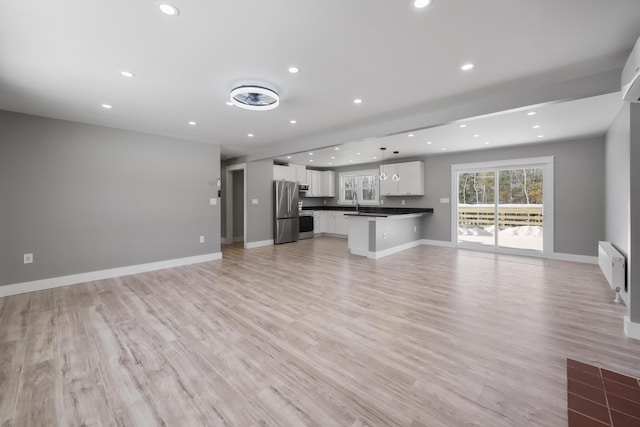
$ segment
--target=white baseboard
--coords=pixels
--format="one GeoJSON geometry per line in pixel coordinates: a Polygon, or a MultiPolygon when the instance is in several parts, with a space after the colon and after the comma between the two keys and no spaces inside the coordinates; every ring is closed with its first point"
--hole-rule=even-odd
{"type": "Polygon", "coordinates": [[[354,248],[350,249],[351,254],[361,256],[365,256],[371,259],[377,259],[400,252],[404,250],[419,246],[422,244],[422,240],[416,240],[418,241],[411,242],[386,249],[381,251],[373,252],[363,249],[354,248]]]}
{"type": "Polygon", "coordinates": [[[274,245],[274,241],[272,238],[271,240],[267,240],[252,242],[247,242],[245,246],[248,249],[256,248],[265,246],[269,246],[274,245]]]}
{"type": "Polygon", "coordinates": [[[8,285],[4,286],[0,286],[0,297],[4,297],[14,295],[59,287],[94,281],[164,269],[222,259],[222,252],[182,258],[149,263],[115,268],[45,279],[8,285]]]}
{"type": "Polygon", "coordinates": [[[454,247],[454,243],[449,241],[433,240],[426,239],[422,239],[420,244],[427,245],[445,247],[454,247]]]}
{"type": "Polygon", "coordinates": [[[624,331],[625,333],[628,337],[640,340],[640,323],[632,322],[629,317],[630,316],[625,316],[624,319],[624,331]]]}
{"type": "Polygon", "coordinates": [[[594,256],[588,256],[571,254],[563,253],[557,253],[553,252],[548,258],[557,260],[583,263],[594,264],[598,264],[598,257],[594,256]]]}

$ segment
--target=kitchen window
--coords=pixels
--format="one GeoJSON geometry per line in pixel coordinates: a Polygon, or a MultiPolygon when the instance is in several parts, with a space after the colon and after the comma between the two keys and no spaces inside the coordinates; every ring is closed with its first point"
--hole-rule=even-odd
{"type": "Polygon", "coordinates": [[[358,204],[365,205],[379,205],[378,176],[378,170],[367,170],[365,171],[360,171],[344,172],[339,174],[340,191],[339,204],[352,204],[354,199],[354,195],[357,195],[358,204]]]}

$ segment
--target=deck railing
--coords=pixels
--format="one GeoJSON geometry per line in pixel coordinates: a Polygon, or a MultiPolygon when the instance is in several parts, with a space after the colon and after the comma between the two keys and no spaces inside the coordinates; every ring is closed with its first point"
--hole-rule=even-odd
{"type": "MultiPolygon", "coordinates": [[[[502,204],[498,206],[498,226],[500,230],[510,227],[532,225],[543,226],[543,204],[502,204]]],[[[476,227],[484,228],[495,224],[495,206],[492,204],[458,204],[458,226],[463,228],[476,227]]]]}

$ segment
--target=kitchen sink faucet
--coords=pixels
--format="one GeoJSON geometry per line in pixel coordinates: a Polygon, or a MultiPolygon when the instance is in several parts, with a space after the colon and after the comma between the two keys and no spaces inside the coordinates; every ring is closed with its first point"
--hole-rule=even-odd
{"type": "Polygon", "coordinates": [[[359,209],[357,193],[353,193],[353,198],[352,196],[353,203],[355,206],[356,211],[360,210],[359,209]]]}

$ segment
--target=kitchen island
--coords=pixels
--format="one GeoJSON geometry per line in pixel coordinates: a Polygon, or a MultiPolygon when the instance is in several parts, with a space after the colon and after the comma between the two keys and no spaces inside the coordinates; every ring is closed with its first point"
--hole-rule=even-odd
{"type": "Polygon", "coordinates": [[[373,211],[363,211],[351,212],[344,214],[349,218],[348,235],[348,248],[352,254],[376,259],[420,245],[422,241],[422,215],[433,212],[433,209],[417,209],[413,210],[405,209],[392,210],[392,208],[383,209],[379,208],[373,211]]]}

